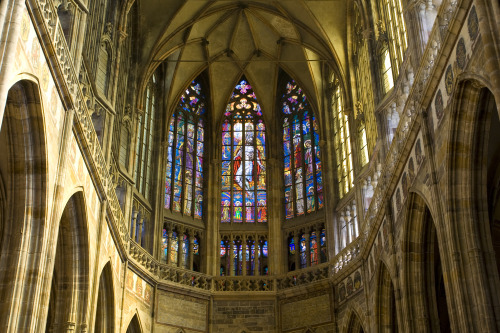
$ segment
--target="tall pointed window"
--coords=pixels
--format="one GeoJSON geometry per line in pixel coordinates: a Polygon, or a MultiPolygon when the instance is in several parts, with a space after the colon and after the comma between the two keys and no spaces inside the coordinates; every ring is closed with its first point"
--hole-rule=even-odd
{"type": "Polygon", "coordinates": [[[320,157],[319,136],[318,125],[304,93],[294,80],[290,80],[286,85],[285,91],[282,97],[283,127],[284,176],[285,215],[287,219],[313,212],[323,207],[323,193],[322,170],[320,157]]]}
{"type": "Polygon", "coordinates": [[[365,29],[359,9],[356,4],[355,9],[355,16],[353,34],[353,58],[356,88],[356,112],[355,114],[358,125],[358,144],[360,165],[363,166],[369,161],[369,152],[373,151],[377,138],[377,128],[374,110],[373,88],[368,43],[365,37],[365,29]]]}
{"type": "Polygon", "coordinates": [[[198,81],[193,81],[185,91],[180,100],[178,106],[171,119],[169,127],[165,191],[165,208],[198,219],[202,219],[203,195],[203,176],[204,130],[204,116],[206,112],[206,104],[201,85],[198,81]]]}
{"type": "Polygon", "coordinates": [[[140,193],[144,195],[147,200],[150,196],[151,167],[151,163],[153,152],[153,134],[156,105],[156,76],[153,75],[146,89],[144,107],[144,113],[139,117],[139,121],[137,129],[137,143],[136,150],[135,173],[136,188],[140,193]]]}
{"type": "Polygon", "coordinates": [[[222,183],[221,206],[221,223],[240,223],[267,222],[266,166],[266,140],[265,127],[260,106],[252,88],[244,77],[235,87],[225,112],[225,119],[222,126],[222,183]]]}
{"type": "Polygon", "coordinates": [[[334,121],[335,144],[337,167],[337,177],[339,184],[339,196],[342,197],[349,192],[353,185],[353,169],[349,122],[349,116],[344,111],[344,107],[341,88],[338,83],[332,98],[332,109],[334,121]]]}
{"type": "MultiPolygon", "coordinates": [[[[379,5],[380,15],[385,31],[382,31],[382,35],[386,36],[388,47],[388,53],[390,57],[391,70],[395,80],[399,75],[400,67],[404,59],[404,54],[407,48],[408,43],[406,27],[403,12],[402,0],[379,0],[379,5]]],[[[382,70],[387,69],[388,66],[386,53],[382,53],[383,59],[381,59],[383,65],[382,70]]]]}

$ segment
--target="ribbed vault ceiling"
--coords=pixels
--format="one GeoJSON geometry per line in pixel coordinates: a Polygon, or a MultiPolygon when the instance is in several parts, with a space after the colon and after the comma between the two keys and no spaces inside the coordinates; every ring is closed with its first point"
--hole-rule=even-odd
{"type": "Polygon", "coordinates": [[[175,104],[189,82],[202,72],[207,70],[210,82],[212,107],[218,116],[224,110],[234,86],[241,75],[245,74],[252,85],[264,110],[273,110],[278,68],[282,68],[298,81],[314,105],[321,107],[319,91],[322,87],[321,66],[325,60],[331,65],[336,63],[341,71],[345,60],[345,0],[315,1],[179,1],[168,0],[168,8],[173,11],[165,15],[165,22],[161,25],[159,18],[165,10],[165,2],[162,7],[153,5],[146,8],[141,6],[143,24],[156,23],[148,26],[148,38],[144,43],[144,60],[149,72],[145,73],[144,77],[148,77],[157,65],[168,60],[170,81],[168,111],[175,104]]]}

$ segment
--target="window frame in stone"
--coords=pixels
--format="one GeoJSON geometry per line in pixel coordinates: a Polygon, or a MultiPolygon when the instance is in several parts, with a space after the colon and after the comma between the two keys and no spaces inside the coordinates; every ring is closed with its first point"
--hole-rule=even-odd
{"type": "Polygon", "coordinates": [[[221,210],[220,216],[221,224],[267,223],[267,194],[266,179],[267,175],[266,164],[266,140],[267,134],[266,127],[258,101],[252,87],[243,76],[238,82],[227,105],[221,131],[222,136],[221,155],[222,164],[221,171],[221,210]],[[248,215],[248,207],[253,207],[254,211],[253,220],[248,215]],[[241,221],[238,217],[237,211],[241,211],[241,221]],[[252,160],[246,160],[247,156],[252,156],[252,160]],[[259,218],[259,212],[263,213],[263,218],[259,218]],[[247,181],[250,174],[252,181],[247,181]],[[251,144],[246,145],[248,139],[251,144]],[[252,155],[246,155],[248,151],[252,155]],[[248,190],[244,189],[249,186],[248,190]]]}
{"type": "Polygon", "coordinates": [[[401,0],[378,0],[379,14],[386,30],[381,33],[386,36],[387,40],[388,48],[391,60],[391,66],[394,80],[395,82],[399,75],[401,67],[408,44],[406,24],[403,11],[403,5],[401,0]]]}
{"type": "Polygon", "coordinates": [[[324,207],[323,184],[319,128],[316,118],[304,92],[298,84],[290,77],[286,82],[280,102],[281,114],[282,146],[284,162],[283,166],[284,188],[283,192],[284,208],[284,215],[286,220],[318,211],[324,207]],[[309,136],[310,147],[305,146],[309,136]],[[300,202],[302,206],[302,212],[298,208],[300,202]],[[306,163],[309,157],[311,163],[306,163]]]}
{"type": "Polygon", "coordinates": [[[153,152],[154,128],[154,124],[156,109],[156,76],[154,73],[146,88],[144,106],[144,113],[139,116],[137,127],[137,131],[138,135],[136,145],[136,153],[134,177],[137,191],[143,195],[148,201],[150,198],[151,168],[152,168],[151,163],[153,152]]]}
{"type": "Polygon", "coordinates": [[[349,192],[353,188],[354,172],[351,141],[350,132],[349,115],[345,113],[345,107],[343,99],[343,91],[338,83],[333,92],[331,107],[333,115],[334,127],[335,153],[337,166],[337,176],[339,188],[339,197],[341,198],[349,192]]]}
{"type": "Polygon", "coordinates": [[[192,217],[199,220],[203,219],[204,185],[204,175],[205,165],[204,161],[207,115],[205,92],[199,80],[193,80],[180,98],[178,105],[169,122],[167,144],[168,142],[165,177],[164,208],[183,215],[192,217]],[[191,168],[187,165],[190,158],[191,168]],[[180,181],[176,181],[175,177],[180,177],[180,181]],[[187,176],[190,172],[191,178],[187,176]]]}

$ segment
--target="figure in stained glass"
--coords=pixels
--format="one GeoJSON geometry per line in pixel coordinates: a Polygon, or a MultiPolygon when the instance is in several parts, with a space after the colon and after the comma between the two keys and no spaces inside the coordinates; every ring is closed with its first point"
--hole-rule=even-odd
{"type": "Polygon", "coordinates": [[[197,219],[202,219],[203,211],[203,162],[204,140],[204,121],[203,116],[206,112],[205,101],[201,84],[194,80],[181,97],[177,108],[172,116],[169,126],[166,175],[165,196],[164,207],[175,212],[181,212],[185,215],[192,216],[197,219]]]}
{"type": "Polygon", "coordinates": [[[266,175],[265,126],[261,117],[262,113],[255,94],[250,84],[243,77],[237,85],[226,108],[225,117],[222,128],[222,153],[221,184],[222,188],[221,203],[221,222],[251,223],[256,222],[267,222],[267,205],[265,179],[266,175]]]}
{"type": "Polygon", "coordinates": [[[287,83],[282,97],[283,127],[284,180],[285,187],[284,191],[285,215],[287,219],[313,212],[323,207],[321,169],[318,126],[309,105],[305,94],[295,81],[290,79],[287,83]]]}

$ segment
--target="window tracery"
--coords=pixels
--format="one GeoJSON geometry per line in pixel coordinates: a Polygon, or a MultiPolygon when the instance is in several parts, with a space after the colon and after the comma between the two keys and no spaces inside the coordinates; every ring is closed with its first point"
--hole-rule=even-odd
{"type": "Polygon", "coordinates": [[[339,84],[337,84],[332,97],[332,107],[334,123],[336,160],[337,162],[337,177],[339,185],[339,196],[342,197],[349,192],[353,185],[354,174],[353,169],[352,154],[349,123],[349,116],[344,110],[344,105],[342,91],[339,84]]]}
{"type": "Polygon", "coordinates": [[[318,125],[316,120],[303,91],[294,80],[288,80],[283,96],[281,107],[283,115],[283,142],[284,164],[284,177],[285,215],[287,219],[313,212],[323,207],[323,192],[322,169],[320,156],[319,135],[318,125]]]}
{"type": "Polygon", "coordinates": [[[360,165],[363,166],[369,161],[369,152],[373,151],[377,138],[377,128],[374,110],[374,103],[372,77],[370,62],[369,47],[366,36],[366,32],[360,12],[359,8],[355,5],[355,14],[353,39],[354,69],[356,89],[356,111],[355,115],[358,126],[358,135],[359,157],[360,165]]]}
{"type": "Polygon", "coordinates": [[[146,88],[144,106],[144,113],[139,116],[137,130],[138,136],[136,146],[135,176],[136,188],[148,201],[150,197],[151,163],[153,153],[152,149],[153,145],[153,133],[156,108],[156,77],[154,74],[146,88]]]}
{"type": "Polygon", "coordinates": [[[169,126],[165,188],[165,198],[164,207],[175,212],[181,212],[185,215],[192,216],[197,219],[202,219],[203,213],[203,183],[205,130],[204,126],[205,122],[204,116],[206,112],[206,103],[201,84],[197,81],[192,81],[181,97],[176,110],[172,116],[169,126]]]}
{"type": "Polygon", "coordinates": [[[235,88],[225,111],[225,119],[222,126],[222,172],[221,223],[242,223],[267,222],[266,162],[266,137],[265,126],[262,116],[262,111],[252,88],[246,79],[242,78],[235,88]]]}
{"type": "MultiPolygon", "coordinates": [[[[390,60],[390,71],[393,77],[391,81],[388,77],[387,80],[387,87],[392,86],[388,83],[394,82],[397,78],[399,74],[401,65],[404,59],[404,54],[407,48],[408,44],[406,27],[403,12],[402,0],[379,0],[379,12],[381,19],[379,26],[382,38],[387,40],[387,48],[383,48],[383,52],[381,53],[382,73],[387,72],[387,76],[389,75],[388,60],[390,60]]],[[[387,77],[383,75],[384,81],[387,77]]]]}

